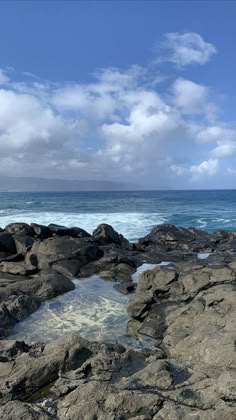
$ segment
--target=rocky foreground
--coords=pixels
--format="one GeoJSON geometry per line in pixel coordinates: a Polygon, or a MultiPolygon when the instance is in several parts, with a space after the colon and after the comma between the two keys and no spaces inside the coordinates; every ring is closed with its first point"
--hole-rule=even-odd
{"type": "Polygon", "coordinates": [[[13,223],[0,230],[0,418],[6,420],[24,419],[43,420],[49,419],[90,420],[190,420],[232,420],[236,419],[236,232],[219,231],[211,234],[191,228],[186,229],[168,225],[157,226],[146,236],[133,245],[107,225],[100,225],[91,235],[79,228],[67,228],[55,225],[43,226],[35,224],[13,223]],[[129,333],[136,337],[149,336],[155,339],[156,350],[139,352],[114,344],[91,342],[74,335],[65,336],[48,344],[41,343],[31,344],[6,339],[16,324],[38,309],[42,302],[73,289],[72,279],[96,274],[104,278],[116,280],[116,289],[123,293],[132,293],[127,309],[131,319],[127,326],[129,333]],[[143,262],[158,264],[162,261],[172,261],[170,266],[160,266],[141,274],[137,286],[132,281],[131,276],[143,262]],[[201,260],[197,258],[197,253],[211,253],[207,259],[201,260]]]}

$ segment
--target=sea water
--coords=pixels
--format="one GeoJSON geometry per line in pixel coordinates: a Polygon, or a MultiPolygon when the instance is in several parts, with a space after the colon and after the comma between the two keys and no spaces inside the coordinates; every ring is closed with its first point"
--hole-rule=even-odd
{"type": "Polygon", "coordinates": [[[12,193],[4,192],[0,193],[0,226],[3,227],[9,223],[19,221],[23,221],[28,223],[35,222],[44,224],[55,223],[67,226],[78,226],[91,233],[99,223],[107,223],[111,225],[131,241],[135,241],[146,234],[156,225],[163,223],[171,223],[181,226],[187,227],[191,226],[211,232],[218,229],[236,230],[236,190],[215,190],[209,191],[153,191],[97,192],[35,193],[12,193]]]}

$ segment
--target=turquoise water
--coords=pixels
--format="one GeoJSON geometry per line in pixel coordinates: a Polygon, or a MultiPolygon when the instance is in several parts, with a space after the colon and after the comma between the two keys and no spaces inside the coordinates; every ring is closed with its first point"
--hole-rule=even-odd
{"type": "Polygon", "coordinates": [[[162,223],[171,223],[181,226],[192,226],[210,231],[218,229],[236,229],[236,190],[206,190],[202,191],[148,191],[116,192],[86,192],[50,193],[0,193],[0,226],[4,227],[8,223],[15,221],[35,222],[47,224],[52,222],[69,226],[79,226],[90,232],[100,223],[108,223],[129,239],[133,241],[149,232],[153,226],[162,223]]]}

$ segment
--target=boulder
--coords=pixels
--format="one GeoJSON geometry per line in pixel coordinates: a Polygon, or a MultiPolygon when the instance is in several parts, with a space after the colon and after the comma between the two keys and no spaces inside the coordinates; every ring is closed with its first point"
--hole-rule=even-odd
{"type": "Polygon", "coordinates": [[[50,256],[60,256],[65,258],[72,257],[79,247],[80,243],[78,242],[80,241],[73,238],[65,236],[66,237],[54,236],[56,237],[46,239],[42,241],[38,241],[33,244],[32,251],[33,254],[41,254],[47,256],[47,258],[50,256]]]}
{"type": "Polygon", "coordinates": [[[86,243],[81,246],[73,253],[76,255],[80,257],[85,257],[86,264],[87,263],[102,258],[104,254],[103,250],[96,245],[92,244],[86,244],[86,243]]]}
{"type": "Polygon", "coordinates": [[[121,245],[121,239],[119,235],[113,228],[113,227],[107,224],[100,224],[93,232],[92,236],[94,240],[100,244],[104,244],[103,245],[115,243],[116,244],[121,245]]]}
{"type": "Polygon", "coordinates": [[[157,225],[159,226],[154,227],[150,233],[138,241],[138,245],[144,247],[157,246],[161,247],[165,247],[167,251],[174,249],[180,249],[184,251],[192,251],[197,252],[203,250],[212,250],[215,246],[217,241],[214,236],[211,235],[206,232],[193,228],[187,228],[179,227],[169,224],[157,225]]]}
{"type": "Polygon", "coordinates": [[[4,273],[7,273],[21,275],[26,276],[24,275],[34,274],[38,271],[36,267],[32,265],[27,264],[26,265],[24,261],[19,261],[13,262],[9,261],[5,261],[0,263],[0,271],[4,273]]]}
{"type": "Polygon", "coordinates": [[[15,243],[11,234],[6,231],[2,231],[4,232],[0,232],[0,252],[6,252],[12,254],[16,254],[16,248],[15,243]]]}
{"type": "Polygon", "coordinates": [[[77,259],[76,259],[70,258],[72,259],[67,259],[59,261],[54,264],[52,264],[52,269],[57,271],[61,273],[66,276],[71,277],[75,277],[79,274],[81,265],[80,261],[77,259]]]}
{"type": "Polygon", "coordinates": [[[28,224],[24,223],[9,223],[5,228],[6,231],[13,235],[34,236],[34,232],[33,230],[28,224]]]}
{"type": "Polygon", "coordinates": [[[120,283],[113,285],[114,289],[121,293],[126,295],[135,291],[136,288],[136,284],[131,282],[122,282],[124,283],[120,283]]]}
{"type": "Polygon", "coordinates": [[[34,239],[33,238],[29,236],[19,235],[13,235],[13,237],[15,244],[16,250],[18,254],[23,254],[23,255],[32,248],[34,241],[34,239]]]}
{"type": "Polygon", "coordinates": [[[41,304],[41,300],[39,298],[31,296],[23,295],[21,295],[17,297],[12,297],[8,300],[6,305],[10,314],[15,320],[17,322],[27,318],[29,315],[37,310],[41,304]]]}
{"type": "Polygon", "coordinates": [[[33,229],[34,235],[41,239],[46,239],[52,236],[52,233],[50,229],[46,226],[39,224],[35,223],[31,223],[30,227],[33,229]]]}

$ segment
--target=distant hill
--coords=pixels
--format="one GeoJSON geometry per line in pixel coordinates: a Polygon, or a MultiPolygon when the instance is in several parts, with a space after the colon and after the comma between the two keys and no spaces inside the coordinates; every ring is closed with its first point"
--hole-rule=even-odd
{"type": "Polygon", "coordinates": [[[6,191],[11,192],[26,192],[49,191],[89,191],[113,191],[126,190],[137,189],[138,187],[134,185],[129,184],[110,181],[100,181],[90,180],[86,181],[82,180],[79,181],[75,180],[51,179],[41,178],[19,177],[18,178],[14,177],[0,176],[0,191],[2,192],[6,191]]]}

